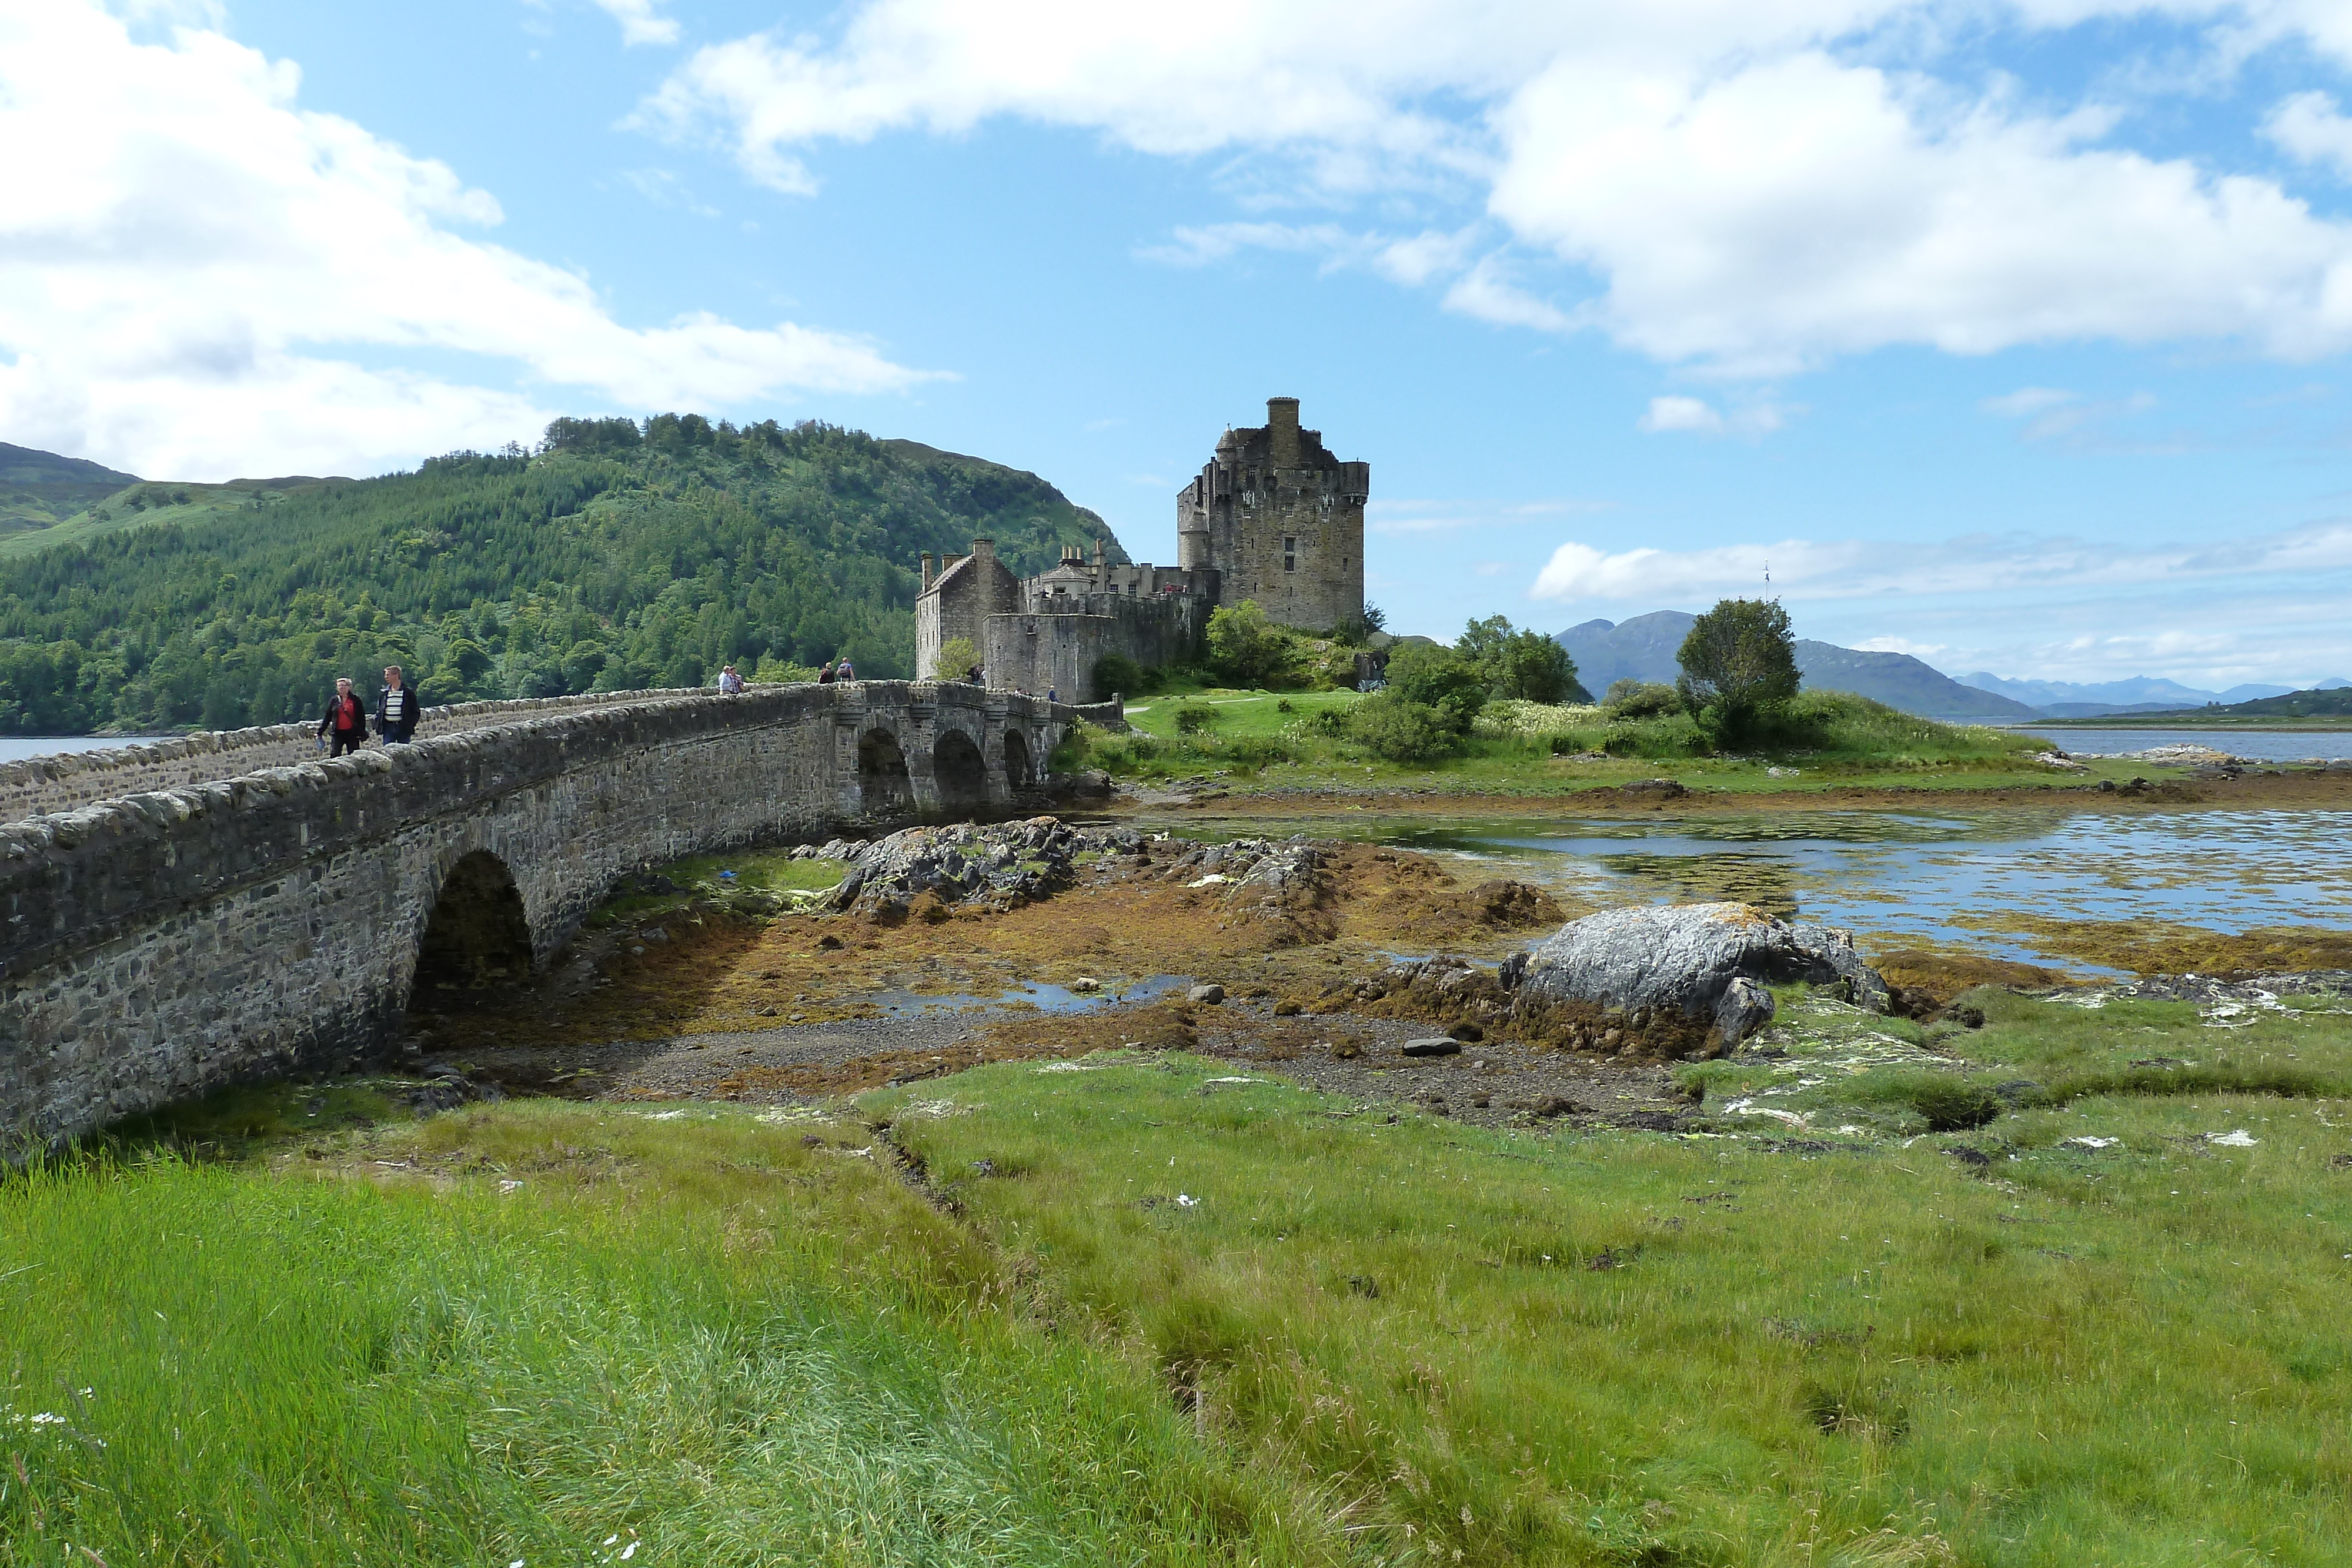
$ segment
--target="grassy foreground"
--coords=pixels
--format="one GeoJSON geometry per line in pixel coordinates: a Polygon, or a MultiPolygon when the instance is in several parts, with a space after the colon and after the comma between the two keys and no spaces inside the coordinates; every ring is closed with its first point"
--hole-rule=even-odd
{"type": "Polygon", "coordinates": [[[1987,1027],[1920,1030],[1795,997],[1766,1051],[1689,1070],[1712,1115],[1697,1134],[1482,1129],[1336,1103],[1220,1061],[1135,1055],[1001,1066],[866,1096],[840,1114],[529,1103],[330,1134],[233,1167],[151,1159],[38,1172],[0,1190],[0,1561],[145,1563],[1528,1563],[1758,1565],[2336,1563],[2352,1532],[2352,1354],[2340,1323],[2352,1259],[2352,1029],[2330,1003],[2294,1011],[1979,994],[1987,1027]],[[2012,1108],[1969,1133],[1927,1132],[1924,1079],[1976,1087],[2012,1108]],[[929,1206],[885,1168],[894,1143],[919,1165],[929,1206]]]}

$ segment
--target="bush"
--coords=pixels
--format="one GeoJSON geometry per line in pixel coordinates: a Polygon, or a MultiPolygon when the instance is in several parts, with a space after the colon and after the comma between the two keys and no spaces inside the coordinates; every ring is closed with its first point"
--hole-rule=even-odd
{"type": "Polygon", "coordinates": [[[1180,734],[1192,735],[1212,727],[1217,723],[1221,716],[1212,706],[1197,704],[1187,704],[1177,708],[1174,717],[1175,725],[1180,734]]]}
{"type": "Polygon", "coordinates": [[[1487,699],[1486,680],[1479,668],[1450,649],[1430,644],[1408,643],[1393,649],[1387,667],[1387,690],[1408,702],[1429,708],[1453,736],[1465,735],[1487,699]]]}
{"type": "Polygon", "coordinates": [[[1461,731],[1434,706],[1412,699],[1392,688],[1364,698],[1350,710],[1345,722],[1349,735],[1385,760],[1401,763],[1424,762],[1447,755],[1457,747],[1461,731]]]}
{"type": "Polygon", "coordinates": [[[1287,676],[1302,658],[1300,640],[1293,631],[1272,622],[1255,601],[1245,601],[1235,606],[1221,606],[1213,612],[1206,633],[1213,667],[1224,680],[1242,687],[1268,686],[1287,676]]]}
{"type": "Polygon", "coordinates": [[[1096,692],[1106,701],[1112,693],[1132,696],[1157,689],[1157,674],[1124,654],[1109,653],[1097,660],[1093,671],[1096,692]]]}
{"type": "Polygon", "coordinates": [[[1604,705],[1614,717],[1636,719],[1659,716],[1681,711],[1682,700],[1675,686],[1660,683],[1646,682],[1628,677],[1611,684],[1604,698],[1604,705]]]}
{"type": "Polygon", "coordinates": [[[1678,711],[1654,719],[1616,722],[1604,733],[1600,748],[1613,757],[1661,759],[1704,756],[1712,749],[1709,737],[1689,715],[1678,711]]]}

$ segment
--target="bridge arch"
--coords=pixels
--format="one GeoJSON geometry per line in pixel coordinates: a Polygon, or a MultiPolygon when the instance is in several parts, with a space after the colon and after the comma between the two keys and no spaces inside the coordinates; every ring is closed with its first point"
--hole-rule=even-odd
{"type": "Polygon", "coordinates": [[[914,804],[915,794],[908,759],[898,737],[888,727],[877,726],[866,731],[859,738],[857,751],[859,798],[862,810],[868,814],[904,810],[914,804]]]}
{"type": "Polygon", "coordinates": [[[429,1009],[459,998],[455,995],[496,984],[522,982],[533,967],[533,944],[522,894],[509,868],[497,854],[479,850],[462,854],[444,874],[422,935],[409,999],[410,1009],[429,1009]]]}
{"type": "Polygon", "coordinates": [[[988,768],[982,747],[969,734],[959,728],[943,728],[933,747],[933,771],[941,807],[950,813],[983,807],[988,800],[988,768]]]}
{"type": "Polygon", "coordinates": [[[1014,790],[1024,790],[1033,787],[1035,781],[1035,771],[1028,741],[1018,728],[1008,727],[1004,733],[1002,744],[1005,779],[1009,788],[1014,790]]]}

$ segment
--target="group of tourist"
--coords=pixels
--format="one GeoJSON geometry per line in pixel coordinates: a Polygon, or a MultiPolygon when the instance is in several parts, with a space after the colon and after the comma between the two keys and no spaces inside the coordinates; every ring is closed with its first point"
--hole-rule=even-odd
{"type": "MultiPolygon", "coordinates": [[[[828,661],[817,674],[817,684],[825,685],[856,680],[856,674],[850,656],[845,654],[836,661],[828,661]]],[[[724,664],[716,682],[716,688],[720,695],[739,695],[746,691],[746,682],[733,664],[724,664]]]]}
{"type": "MultiPolygon", "coordinates": [[[[335,758],[358,749],[371,736],[371,713],[349,677],[340,677],[317,729],[320,748],[335,758]]],[[[384,685],[376,698],[373,714],[373,732],[388,747],[410,742],[422,713],[415,693],[405,685],[403,668],[394,664],[383,671],[384,685]]],[[[818,684],[832,684],[856,679],[852,661],[845,653],[836,661],[828,661],[818,674],[818,684]]],[[[740,695],[747,685],[732,663],[724,665],[715,685],[721,695],[740,695]]]]}
{"type": "MultiPolygon", "coordinates": [[[[351,678],[338,677],[335,691],[318,727],[319,745],[335,758],[358,749],[371,735],[369,709],[355,692],[351,678]]],[[[415,692],[405,685],[403,669],[395,664],[383,671],[384,685],[376,699],[373,715],[373,731],[386,746],[405,744],[411,740],[422,713],[415,692]]]]}

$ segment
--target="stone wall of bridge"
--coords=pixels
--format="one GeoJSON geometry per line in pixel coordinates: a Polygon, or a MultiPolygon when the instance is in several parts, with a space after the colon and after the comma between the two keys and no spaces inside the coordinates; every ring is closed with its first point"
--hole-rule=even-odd
{"type": "MultiPolygon", "coordinates": [[[[742,695],[651,694],[423,737],[415,744],[148,789],[0,826],[0,1130],[22,1145],[49,1142],[243,1077],[364,1059],[386,1044],[409,1000],[422,954],[511,970],[545,965],[621,874],[693,853],[1008,809],[1063,736],[1073,710],[960,684],[863,682],[756,689],[742,695]]],[[[139,779],[152,759],[131,758],[123,777],[139,779]]]]}

